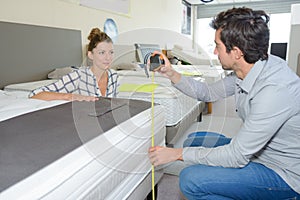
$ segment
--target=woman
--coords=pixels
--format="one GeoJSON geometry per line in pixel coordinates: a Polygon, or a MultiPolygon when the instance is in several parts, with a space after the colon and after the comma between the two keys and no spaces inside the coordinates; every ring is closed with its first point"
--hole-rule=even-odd
{"type": "Polygon", "coordinates": [[[99,99],[97,98],[103,96],[108,97],[116,97],[117,93],[118,79],[117,73],[110,69],[110,64],[112,63],[114,51],[113,50],[113,43],[110,37],[106,33],[102,32],[97,28],[93,28],[90,33],[88,37],[89,42],[87,56],[92,62],[92,66],[88,67],[82,67],[64,76],[56,82],[46,86],[33,90],[29,95],[30,98],[45,100],[56,100],[79,101],[95,101],[99,99]]]}

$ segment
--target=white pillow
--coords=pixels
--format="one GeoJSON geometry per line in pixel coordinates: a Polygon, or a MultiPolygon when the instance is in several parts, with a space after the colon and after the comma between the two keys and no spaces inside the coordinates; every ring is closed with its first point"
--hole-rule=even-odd
{"type": "Polygon", "coordinates": [[[60,79],[61,77],[70,73],[77,69],[76,67],[72,66],[71,67],[67,67],[57,68],[48,74],[48,78],[51,79],[60,79]]]}
{"type": "Polygon", "coordinates": [[[118,71],[119,70],[129,70],[136,71],[140,69],[140,68],[137,64],[133,63],[121,63],[117,64],[113,64],[111,65],[111,69],[118,71]]]}

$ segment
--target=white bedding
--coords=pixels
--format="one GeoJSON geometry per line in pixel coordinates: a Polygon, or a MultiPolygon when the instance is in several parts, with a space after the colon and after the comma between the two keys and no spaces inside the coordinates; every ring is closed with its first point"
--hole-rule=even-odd
{"type": "MultiPolygon", "coordinates": [[[[0,200],[13,199],[81,199],[127,199],[145,179],[151,170],[151,165],[148,159],[147,152],[151,142],[151,109],[147,109],[90,141],[23,180],[3,191],[0,195],[0,200]]],[[[25,98],[29,93],[0,91],[0,122],[22,114],[49,107],[65,103],[65,101],[57,101],[49,102],[25,98]]],[[[155,145],[165,145],[165,125],[164,114],[159,106],[155,106],[154,120],[155,145]]],[[[142,189],[144,192],[140,199],[144,198],[152,188],[147,187],[142,189]]]]}
{"type": "Polygon", "coordinates": [[[44,80],[29,82],[13,84],[8,85],[4,87],[4,90],[7,91],[20,91],[29,92],[35,89],[43,86],[48,85],[57,81],[57,79],[46,79],[48,80],[44,80]]]}
{"type": "Polygon", "coordinates": [[[23,91],[10,91],[12,92],[0,90],[0,121],[3,121],[10,118],[23,114],[37,110],[41,109],[46,108],[64,103],[66,103],[66,101],[45,101],[33,99],[29,99],[28,96],[28,90],[27,92],[23,91]]]}
{"type": "Polygon", "coordinates": [[[210,66],[212,65],[173,65],[173,68],[180,73],[196,77],[201,77],[202,81],[204,81],[208,83],[212,83],[217,81],[221,79],[221,78],[225,76],[225,72],[222,68],[222,66],[218,65],[210,66]]]}

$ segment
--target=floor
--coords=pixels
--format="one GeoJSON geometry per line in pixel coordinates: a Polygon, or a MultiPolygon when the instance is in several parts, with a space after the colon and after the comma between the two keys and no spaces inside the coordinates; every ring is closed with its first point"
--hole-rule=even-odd
{"type": "MultiPolygon", "coordinates": [[[[222,133],[228,137],[232,137],[233,135],[237,133],[241,125],[241,121],[235,112],[234,103],[234,98],[229,98],[213,104],[212,113],[203,115],[202,122],[195,122],[186,132],[173,147],[182,147],[183,142],[189,133],[196,131],[202,130],[217,132],[222,133]]],[[[157,200],[185,200],[179,189],[179,185],[178,174],[180,173],[181,169],[185,167],[182,161],[177,161],[166,166],[165,167],[165,173],[162,179],[158,184],[158,189],[157,200]]]]}

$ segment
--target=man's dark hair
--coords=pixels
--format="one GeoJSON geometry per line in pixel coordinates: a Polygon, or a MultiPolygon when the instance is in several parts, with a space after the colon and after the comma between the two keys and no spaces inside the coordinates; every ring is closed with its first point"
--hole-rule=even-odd
{"type": "Polygon", "coordinates": [[[269,21],[269,16],[265,12],[260,10],[256,11],[249,8],[241,7],[243,8],[233,8],[223,12],[219,13],[211,22],[210,26],[216,30],[221,29],[221,34],[220,39],[224,44],[226,48],[226,52],[229,53],[235,45],[237,47],[243,52],[245,61],[249,63],[254,63],[260,60],[264,60],[268,58],[269,36],[269,29],[267,24],[269,21]]]}

